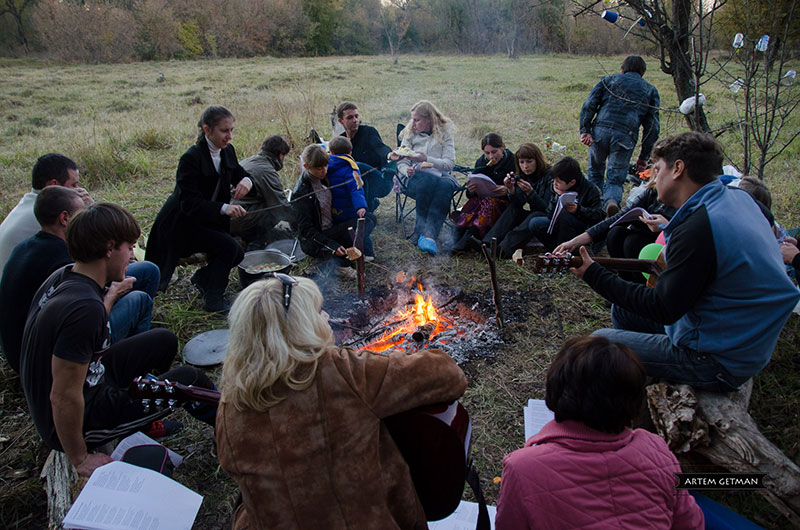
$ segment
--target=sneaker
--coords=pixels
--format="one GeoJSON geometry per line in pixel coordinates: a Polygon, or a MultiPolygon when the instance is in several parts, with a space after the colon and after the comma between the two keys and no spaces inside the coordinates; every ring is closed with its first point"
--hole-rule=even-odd
{"type": "Polygon", "coordinates": [[[618,202],[612,199],[607,201],[604,208],[606,212],[607,218],[617,214],[620,210],[618,202]]]}
{"type": "Polygon", "coordinates": [[[151,438],[156,439],[164,438],[178,432],[183,429],[183,424],[177,421],[163,420],[165,421],[158,420],[153,422],[145,434],[151,438]]]}
{"type": "Polygon", "coordinates": [[[351,267],[347,266],[338,267],[338,272],[340,276],[344,279],[353,280],[357,279],[357,271],[351,267]]]}
{"type": "Polygon", "coordinates": [[[376,259],[375,258],[374,256],[366,255],[364,257],[365,262],[372,262],[376,259]]]}
{"type": "Polygon", "coordinates": [[[417,245],[420,250],[424,252],[430,253],[432,255],[436,255],[438,252],[438,248],[436,243],[433,239],[422,236],[420,236],[418,240],[417,245]]]}

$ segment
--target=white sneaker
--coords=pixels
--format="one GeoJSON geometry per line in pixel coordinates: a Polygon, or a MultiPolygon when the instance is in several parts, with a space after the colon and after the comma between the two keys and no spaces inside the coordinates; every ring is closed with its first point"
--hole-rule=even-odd
{"type": "Polygon", "coordinates": [[[345,279],[353,280],[357,279],[357,271],[351,267],[347,266],[343,266],[338,268],[339,276],[345,279]]]}
{"type": "Polygon", "coordinates": [[[365,261],[368,262],[372,262],[376,259],[375,258],[374,256],[365,255],[364,258],[365,261]]]}

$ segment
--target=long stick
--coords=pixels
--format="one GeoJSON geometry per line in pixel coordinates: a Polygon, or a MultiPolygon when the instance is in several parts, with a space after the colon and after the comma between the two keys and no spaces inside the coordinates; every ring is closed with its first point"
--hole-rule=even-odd
{"type": "MultiPolygon", "coordinates": [[[[476,238],[472,237],[480,246],[482,252],[489,266],[490,276],[490,280],[493,292],[493,296],[496,312],[496,320],[498,327],[502,329],[504,326],[504,322],[501,295],[496,273],[495,261],[486,245],[476,238]]],[[[492,247],[496,250],[497,243],[495,238],[492,239],[492,247]]]]}

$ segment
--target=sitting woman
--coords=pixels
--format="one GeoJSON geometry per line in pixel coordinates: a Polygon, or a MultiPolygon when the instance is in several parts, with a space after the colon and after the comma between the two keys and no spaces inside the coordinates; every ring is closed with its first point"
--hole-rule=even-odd
{"type": "Polygon", "coordinates": [[[240,205],[231,204],[231,199],[241,199],[250,191],[252,182],[247,173],[238,163],[234,148],[230,143],[234,126],[234,116],[223,106],[211,106],[204,111],[198,123],[199,132],[197,143],[184,153],[178,164],[175,189],[163,206],[155,220],[147,244],[146,260],[159,266],[161,273],[161,289],[165,290],[179,259],[197,252],[207,253],[208,263],[194,274],[191,280],[205,298],[204,310],[214,312],[227,310],[230,306],[223,297],[230,270],[243,259],[243,248],[230,234],[230,219],[245,216],[246,210],[240,205]],[[236,186],[231,195],[231,185],[236,186]]]}
{"type": "MultiPolygon", "coordinates": [[[[615,215],[609,217],[590,227],[584,232],[561,244],[555,249],[555,253],[574,252],[581,246],[606,241],[609,255],[614,258],[638,258],[641,250],[647,245],[655,242],[664,225],[672,218],[676,211],[674,207],[667,206],[659,201],[653,179],[640,194],[615,215]],[[641,208],[654,216],[654,220],[639,219],[612,225],[634,208],[641,208]]],[[[645,283],[645,278],[641,273],[620,271],[619,274],[622,278],[639,283],[645,283]]]]}
{"type": "Polygon", "coordinates": [[[423,251],[435,255],[438,251],[436,241],[444,221],[450,210],[452,195],[459,185],[455,176],[450,173],[455,164],[455,154],[453,128],[452,122],[441,113],[431,102],[423,100],[416,103],[411,110],[411,119],[401,134],[401,147],[414,152],[410,155],[402,157],[393,152],[389,155],[391,160],[398,160],[397,169],[399,174],[407,178],[405,186],[407,194],[416,200],[416,220],[411,239],[423,251]]]}
{"type": "Polygon", "coordinates": [[[646,372],[636,354],[627,347],[598,336],[571,338],[560,350],[547,373],[545,401],[556,417],[526,442],[524,447],[504,457],[502,480],[497,506],[496,530],[526,528],[648,528],[659,529],[682,528],[703,528],[704,516],[687,489],[675,489],[676,480],[674,473],[681,472],[678,462],[662,438],[642,429],[631,430],[628,426],[644,406],[646,372]]]}
{"type": "Polygon", "coordinates": [[[515,167],[515,156],[506,148],[502,138],[499,134],[492,132],[484,136],[481,141],[482,156],[476,161],[473,173],[488,177],[496,186],[490,187],[491,182],[470,178],[466,184],[468,200],[458,212],[450,214],[456,226],[452,250],[458,252],[466,250],[472,245],[473,238],[482,239],[501,216],[508,204],[507,190],[503,180],[514,173],[515,167]]]}
{"type": "Polygon", "coordinates": [[[539,147],[532,143],[522,143],[514,154],[515,166],[515,173],[505,176],[503,182],[510,200],[508,206],[483,239],[484,244],[490,245],[493,237],[500,243],[507,234],[521,223],[532,212],[537,211],[544,212],[549,204],[553,193],[552,180],[550,173],[550,166],[539,147]]]}
{"type": "Polygon", "coordinates": [[[410,471],[381,419],[421,406],[455,400],[465,391],[466,377],[453,360],[441,350],[381,354],[336,347],[326,312],[322,311],[322,295],[313,280],[282,275],[251,284],[237,297],[229,317],[231,335],[221,381],[222,394],[215,426],[220,465],[240,487],[243,502],[234,512],[233,528],[280,528],[321,529],[325,528],[398,529],[426,528],[426,518],[412,482],[410,471]]]}

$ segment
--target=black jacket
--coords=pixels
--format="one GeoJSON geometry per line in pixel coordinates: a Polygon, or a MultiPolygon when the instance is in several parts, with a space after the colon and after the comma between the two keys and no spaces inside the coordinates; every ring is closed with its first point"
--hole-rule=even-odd
{"type": "MultiPolygon", "coordinates": [[[[602,241],[606,238],[611,225],[619,218],[630,210],[637,207],[642,208],[651,214],[660,214],[668,219],[672,218],[677,209],[665,205],[659,201],[655,188],[648,188],[637,197],[630,206],[621,210],[616,214],[603,220],[587,229],[587,232],[590,236],[593,242],[598,242],[602,241]]],[[[649,231],[646,225],[638,221],[635,221],[630,224],[634,230],[641,231],[649,231]]]]}
{"type": "Polygon", "coordinates": [[[511,206],[521,210],[527,204],[532,212],[546,212],[549,205],[554,194],[552,178],[549,167],[546,172],[539,178],[535,180],[530,177],[523,175],[516,175],[517,179],[522,178],[532,185],[532,189],[531,193],[527,195],[521,190],[519,186],[515,186],[515,190],[510,199],[511,206]]]}
{"type": "MultiPolygon", "coordinates": [[[[573,191],[577,192],[578,208],[574,215],[588,227],[602,220],[605,214],[602,209],[602,201],[599,189],[582,175],[579,181],[568,191],[573,191]]],[[[550,197],[550,201],[545,212],[548,218],[552,218],[559,196],[557,193],[553,192],[550,197]]]]}
{"type": "MultiPolygon", "coordinates": [[[[339,247],[340,243],[333,239],[326,236],[322,231],[322,220],[320,210],[320,204],[316,194],[312,188],[311,181],[306,172],[304,171],[294,189],[292,196],[292,206],[299,235],[302,251],[309,255],[317,257],[339,247]]],[[[325,179],[323,183],[329,187],[329,182],[325,179]]]]}
{"type": "MultiPolygon", "coordinates": [[[[352,145],[352,156],[355,161],[369,165],[377,169],[382,169],[387,163],[387,156],[392,149],[384,144],[380,135],[374,127],[361,124],[358,129],[355,136],[351,139],[352,145]]],[[[347,136],[345,131],[341,136],[347,136]]]]}
{"type": "Polygon", "coordinates": [[[213,165],[206,138],[202,137],[182,155],[177,168],[175,189],[166,201],[156,218],[148,239],[145,259],[154,263],[159,267],[161,274],[161,289],[165,290],[180,257],[191,254],[193,250],[180,243],[184,240],[183,235],[192,231],[194,227],[201,226],[228,233],[230,225],[230,218],[221,213],[222,205],[231,202],[231,187],[249,175],[238,163],[234,147],[230,144],[221,151],[220,172],[217,172],[213,165]]]}

